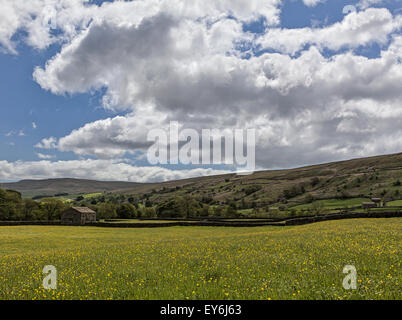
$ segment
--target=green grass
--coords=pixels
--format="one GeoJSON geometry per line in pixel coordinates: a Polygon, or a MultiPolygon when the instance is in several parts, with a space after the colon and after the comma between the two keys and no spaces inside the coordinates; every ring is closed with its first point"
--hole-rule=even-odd
{"type": "Polygon", "coordinates": [[[238,210],[239,215],[240,214],[243,214],[248,215],[253,213],[253,209],[242,209],[238,210]]]}
{"type": "Polygon", "coordinates": [[[102,196],[102,193],[90,193],[88,194],[84,194],[82,195],[84,198],[85,199],[96,197],[98,196],[102,196]]]}
{"type": "Polygon", "coordinates": [[[392,211],[393,212],[400,212],[402,209],[402,208],[397,208],[381,207],[377,207],[379,208],[365,209],[354,209],[353,212],[386,212],[392,211]]]}
{"type": "MultiPolygon", "coordinates": [[[[351,199],[335,199],[321,200],[315,201],[316,204],[316,202],[324,205],[324,207],[331,210],[331,209],[342,208],[347,207],[345,206],[352,207],[359,206],[364,202],[370,201],[370,199],[364,198],[353,198],[351,199]]],[[[311,203],[309,204],[305,204],[292,207],[292,209],[307,209],[311,208],[312,204],[311,203]]]]}
{"type": "Polygon", "coordinates": [[[117,219],[113,221],[107,221],[105,222],[112,223],[130,223],[134,224],[141,223],[139,224],[150,223],[166,223],[185,222],[190,222],[192,221],[170,220],[148,220],[130,219],[117,219]]]}
{"type": "Polygon", "coordinates": [[[398,299],[402,299],[401,282],[401,240],[402,218],[387,219],[362,219],[331,221],[296,227],[221,228],[213,227],[181,227],[146,229],[120,229],[88,227],[36,226],[0,227],[0,299],[398,299]],[[48,291],[42,288],[43,275],[42,270],[45,265],[55,265],[58,271],[58,290],[48,291]],[[343,266],[352,264],[357,268],[358,289],[350,291],[343,288],[343,266]]]}
{"type": "Polygon", "coordinates": [[[397,200],[389,202],[388,201],[387,206],[402,206],[402,200],[397,200]]]}

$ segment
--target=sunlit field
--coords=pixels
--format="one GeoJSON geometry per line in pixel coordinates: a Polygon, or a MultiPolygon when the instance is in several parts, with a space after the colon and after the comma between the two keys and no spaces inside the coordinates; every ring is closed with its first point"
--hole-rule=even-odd
{"type": "Polygon", "coordinates": [[[0,299],[402,299],[401,287],[401,244],[402,218],[388,219],[363,219],[332,221],[293,227],[222,228],[218,227],[178,227],[143,229],[98,228],[93,227],[35,226],[0,227],[0,299]],[[54,265],[58,272],[57,290],[45,290],[42,285],[43,277],[42,270],[45,265],[54,265]],[[345,265],[354,265],[357,270],[357,290],[345,290],[341,284],[345,275],[342,271],[345,265]]]}

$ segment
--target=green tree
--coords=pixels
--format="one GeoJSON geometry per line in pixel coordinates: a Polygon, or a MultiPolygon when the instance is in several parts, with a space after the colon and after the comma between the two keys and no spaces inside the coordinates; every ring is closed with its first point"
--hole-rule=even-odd
{"type": "Polygon", "coordinates": [[[152,207],[152,203],[148,197],[145,202],[145,207],[148,207],[146,208],[152,207]]]}
{"type": "Polygon", "coordinates": [[[187,212],[187,208],[186,207],[185,202],[182,197],[175,197],[175,198],[162,203],[158,205],[157,204],[156,210],[158,218],[159,217],[165,218],[186,217],[187,212]]]}
{"type": "Polygon", "coordinates": [[[200,209],[204,208],[203,207],[203,205],[192,197],[188,195],[187,196],[181,197],[179,197],[178,201],[182,201],[182,205],[185,213],[185,217],[188,218],[195,215],[200,215],[200,209]]]}
{"type": "Polygon", "coordinates": [[[116,207],[114,204],[108,203],[102,203],[98,205],[97,210],[97,217],[100,219],[111,219],[116,217],[117,215],[116,211],[116,207]]]}
{"type": "Polygon", "coordinates": [[[216,206],[213,208],[213,212],[214,216],[219,217],[221,217],[223,214],[223,210],[222,206],[218,205],[219,206],[216,206]]]}
{"type": "Polygon", "coordinates": [[[209,206],[207,205],[202,205],[202,207],[198,209],[198,215],[201,217],[208,217],[209,215],[209,206]]]}
{"type": "Polygon", "coordinates": [[[236,203],[232,202],[225,208],[225,216],[229,218],[234,218],[239,216],[236,206],[236,203]]]}
{"type": "Polygon", "coordinates": [[[23,214],[24,220],[28,221],[29,220],[35,220],[39,218],[38,215],[39,212],[41,212],[39,204],[35,201],[31,199],[24,199],[23,202],[23,214]]]}
{"type": "Polygon", "coordinates": [[[10,190],[6,190],[0,189],[0,220],[20,220],[23,218],[22,213],[22,198],[20,193],[15,191],[10,190]]]}
{"type": "Polygon", "coordinates": [[[131,204],[122,204],[118,206],[116,211],[117,215],[118,218],[125,219],[132,219],[137,217],[137,211],[135,207],[131,204]]]}
{"type": "Polygon", "coordinates": [[[145,208],[143,214],[144,217],[149,218],[156,218],[157,216],[155,208],[149,207],[151,208],[145,208]]]}
{"type": "Polygon", "coordinates": [[[48,221],[49,220],[57,220],[61,218],[61,214],[67,207],[67,206],[62,200],[54,198],[46,198],[41,200],[40,205],[48,221]]]}

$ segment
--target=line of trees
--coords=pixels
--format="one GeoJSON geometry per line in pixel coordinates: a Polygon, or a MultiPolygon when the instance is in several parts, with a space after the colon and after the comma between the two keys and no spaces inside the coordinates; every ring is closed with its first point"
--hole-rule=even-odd
{"type": "Polygon", "coordinates": [[[124,219],[147,218],[155,218],[157,217],[155,208],[149,207],[139,207],[138,205],[134,205],[130,203],[126,203],[118,204],[110,203],[104,202],[106,203],[100,203],[96,205],[90,205],[89,207],[97,212],[97,219],[124,219]]]}
{"type": "MultiPolygon", "coordinates": [[[[214,206],[201,202],[190,196],[177,196],[155,206],[146,206],[135,203],[129,201],[124,203],[102,202],[94,204],[80,204],[86,205],[97,212],[97,219],[124,219],[147,218],[178,218],[205,217],[209,216],[235,218],[239,217],[238,207],[234,201],[224,205],[218,205],[214,206]]],[[[60,199],[56,198],[42,198],[39,200],[27,199],[23,199],[19,192],[10,190],[4,190],[0,188],[0,221],[15,221],[60,220],[62,212],[69,208],[71,204],[60,199]]]]}
{"type": "Polygon", "coordinates": [[[231,202],[227,205],[210,206],[210,205],[201,202],[190,196],[177,196],[173,198],[156,206],[156,213],[157,217],[162,218],[180,218],[203,217],[213,216],[214,217],[224,217],[235,218],[239,217],[239,215],[236,204],[235,202],[231,202]]]}
{"type": "MultiPolygon", "coordinates": [[[[28,221],[45,220],[49,221],[54,220],[60,220],[62,212],[69,208],[70,204],[57,198],[42,198],[38,201],[30,199],[23,199],[19,192],[11,190],[5,190],[0,188],[0,221],[28,221]]],[[[90,205],[90,207],[97,212],[98,219],[110,219],[114,218],[123,219],[129,219],[143,217],[152,218],[156,217],[156,212],[154,208],[137,208],[133,204],[127,203],[120,204],[108,203],[100,203],[96,205],[90,205]]]]}
{"type": "Polygon", "coordinates": [[[23,199],[19,192],[11,190],[4,190],[0,188],[0,219],[1,221],[42,220],[59,220],[61,214],[68,206],[62,201],[56,198],[43,198],[40,202],[30,199],[23,199]]]}

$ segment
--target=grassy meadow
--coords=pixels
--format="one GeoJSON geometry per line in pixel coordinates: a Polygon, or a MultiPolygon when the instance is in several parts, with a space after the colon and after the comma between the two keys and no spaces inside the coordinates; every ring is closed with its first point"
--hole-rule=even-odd
{"type": "MultiPolygon", "coordinates": [[[[318,200],[313,203],[317,203],[321,204],[326,208],[330,210],[332,209],[336,209],[348,207],[353,207],[360,206],[365,202],[371,201],[370,199],[366,198],[353,198],[349,199],[334,199],[318,200]]],[[[292,207],[294,209],[307,209],[312,207],[314,205],[311,203],[307,204],[305,204],[292,207]]]]}
{"type": "Polygon", "coordinates": [[[359,219],[323,222],[304,226],[290,227],[223,228],[215,227],[179,227],[148,229],[123,229],[87,227],[35,226],[0,227],[0,299],[402,299],[401,287],[401,244],[402,218],[387,219],[359,219]],[[45,265],[55,265],[58,271],[57,290],[45,290],[42,286],[43,275],[42,270],[45,265]],[[357,270],[357,290],[345,290],[342,285],[344,275],[342,271],[345,265],[354,265],[357,270]]]}

